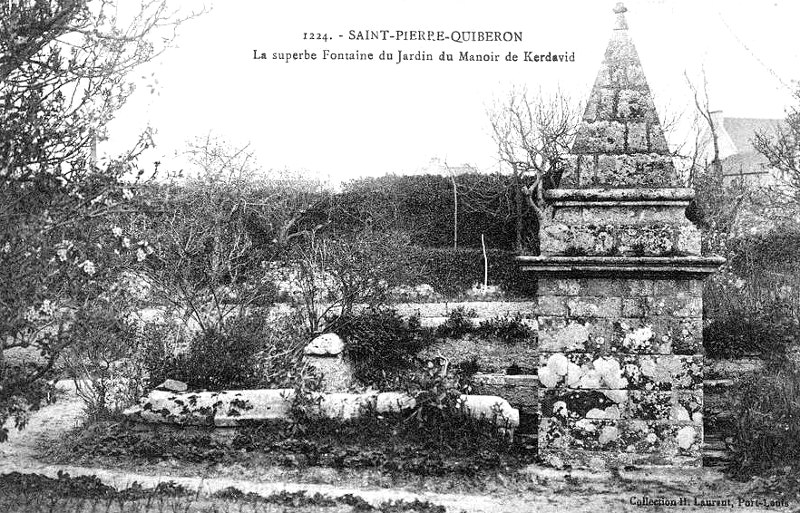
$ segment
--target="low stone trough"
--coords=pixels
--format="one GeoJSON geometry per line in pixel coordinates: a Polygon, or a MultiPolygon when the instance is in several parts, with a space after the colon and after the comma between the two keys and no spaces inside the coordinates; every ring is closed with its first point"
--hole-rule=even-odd
{"type": "MultiPolygon", "coordinates": [[[[292,421],[291,410],[295,395],[295,389],[236,390],[216,392],[177,392],[157,389],[153,391],[137,405],[128,409],[123,413],[129,418],[142,422],[181,425],[211,425],[219,427],[232,427],[255,421],[292,421]]],[[[329,419],[348,420],[357,418],[368,412],[386,413],[406,410],[416,407],[416,399],[409,394],[397,392],[369,392],[365,393],[315,393],[310,395],[310,412],[329,419]]],[[[519,412],[501,397],[482,395],[461,395],[460,405],[466,413],[476,418],[494,419],[499,427],[513,430],[519,426],[519,412]]]]}

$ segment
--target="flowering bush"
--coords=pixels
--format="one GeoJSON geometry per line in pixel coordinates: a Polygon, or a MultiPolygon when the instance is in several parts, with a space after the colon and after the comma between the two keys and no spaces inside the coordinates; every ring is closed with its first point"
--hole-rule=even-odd
{"type": "MultiPolygon", "coordinates": [[[[132,194],[121,178],[143,176],[135,164],[137,156],[151,143],[149,131],[125,154],[116,159],[97,159],[94,145],[105,137],[105,128],[134,90],[127,74],[159,54],[175,38],[174,28],[186,19],[159,0],[141,2],[127,17],[115,17],[111,1],[89,6],[86,2],[5,2],[0,5],[0,56],[0,193],[0,307],[0,427],[11,415],[22,426],[28,411],[49,397],[45,382],[51,378],[59,355],[70,342],[71,319],[102,295],[131,257],[119,243],[120,231],[110,229],[114,216],[122,213],[132,194]]],[[[0,428],[0,442],[6,438],[5,428],[0,428]]]]}
{"type": "MultiPolygon", "coordinates": [[[[0,190],[0,200],[10,208],[0,214],[0,281],[14,285],[0,288],[0,407],[0,422],[13,415],[20,426],[24,425],[27,412],[49,396],[46,382],[55,378],[56,362],[62,353],[75,339],[76,321],[97,301],[109,297],[120,272],[136,261],[135,249],[125,247],[124,234],[111,223],[126,207],[125,198],[130,192],[119,179],[121,173],[131,169],[132,162],[119,164],[115,171],[88,170],[69,183],[51,176],[33,188],[29,183],[6,180],[0,190]]],[[[0,430],[0,441],[6,433],[0,430]]]]}
{"type": "Polygon", "coordinates": [[[88,308],[77,313],[72,321],[70,332],[70,342],[64,353],[64,364],[75,383],[78,396],[84,401],[88,415],[93,418],[101,417],[110,413],[117,413],[136,403],[145,391],[145,376],[141,358],[137,327],[118,306],[125,306],[121,293],[95,299],[88,308]]]}

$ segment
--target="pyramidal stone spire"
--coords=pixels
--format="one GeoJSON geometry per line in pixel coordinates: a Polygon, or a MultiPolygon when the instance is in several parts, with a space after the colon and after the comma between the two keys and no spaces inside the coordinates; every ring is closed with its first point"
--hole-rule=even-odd
{"type": "Polygon", "coordinates": [[[698,466],[702,464],[703,419],[702,279],[717,269],[725,259],[701,255],[701,233],[684,215],[695,191],[680,184],[636,49],[629,34],[624,5],[617,4],[615,24],[570,155],[558,187],[543,192],[548,209],[539,222],[539,255],[521,255],[516,259],[537,283],[536,303],[538,367],[538,448],[541,459],[554,465],[597,468],[636,465],[698,466]]]}
{"type": "Polygon", "coordinates": [[[677,187],[679,182],[666,140],[638,54],[630,35],[625,17],[626,9],[620,2],[614,10],[617,19],[581,122],[561,186],[582,188],[647,186],[652,187],[677,187]]]}

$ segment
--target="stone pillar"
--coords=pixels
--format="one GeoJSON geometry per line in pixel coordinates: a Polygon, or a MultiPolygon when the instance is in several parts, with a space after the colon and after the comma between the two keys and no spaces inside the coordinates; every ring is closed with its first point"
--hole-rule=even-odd
{"type": "Polygon", "coordinates": [[[635,47],[628,34],[623,5],[615,7],[617,21],[558,188],[543,195],[552,209],[540,225],[540,256],[519,256],[521,266],[538,280],[539,352],[539,420],[538,446],[542,458],[552,464],[599,468],[632,465],[702,465],[703,428],[702,278],[724,262],[720,257],[701,257],[699,232],[684,215],[695,192],[680,185],[635,47]]]}

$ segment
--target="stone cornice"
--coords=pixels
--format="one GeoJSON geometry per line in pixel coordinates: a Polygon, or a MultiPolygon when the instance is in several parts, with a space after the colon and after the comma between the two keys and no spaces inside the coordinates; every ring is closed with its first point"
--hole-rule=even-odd
{"type": "Polygon", "coordinates": [[[694,276],[701,277],[715,272],[726,260],[721,256],[678,256],[658,257],[636,256],[571,256],[553,255],[515,257],[523,271],[527,271],[540,275],[552,276],[556,275],[606,277],[618,277],[635,275],[637,277],[657,277],[694,276]]]}
{"type": "Polygon", "coordinates": [[[694,190],[690,188],[654,188],[644,189],[640,188],[600,189],[559,189],[544,191],[544,197],[547,203],[556,207],[593,206],[613,207],[618,206],[687,206],[695,196],[694,190]]]}

